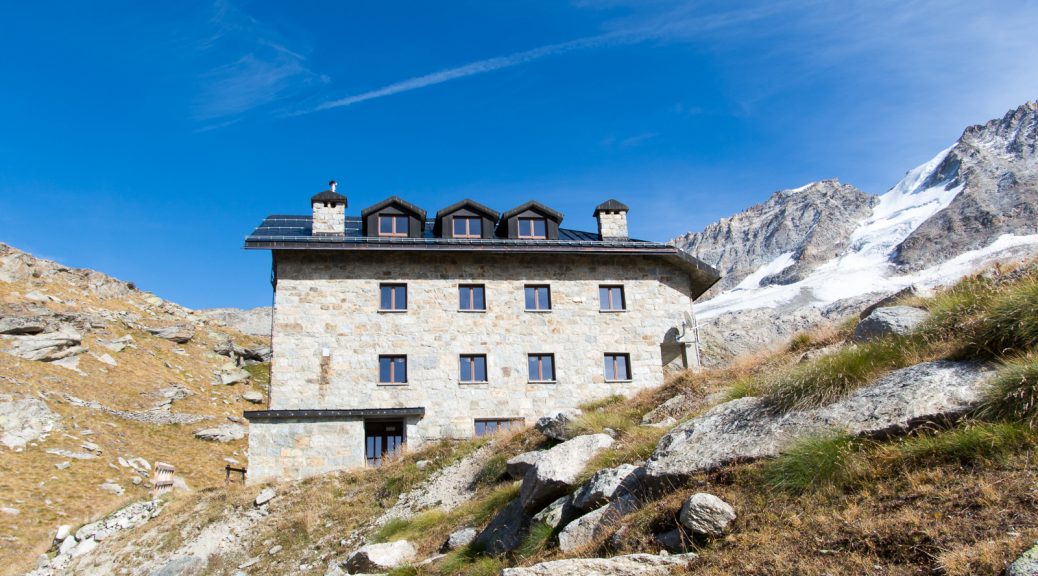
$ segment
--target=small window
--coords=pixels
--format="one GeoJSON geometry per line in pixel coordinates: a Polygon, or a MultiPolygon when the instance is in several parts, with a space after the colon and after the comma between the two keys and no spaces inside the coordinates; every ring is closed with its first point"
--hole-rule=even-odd
{"type": "Polygon", "coordinates": [[[529,370],[529,381],[534,382],[555,382],[554,354],[530,354],[528,358],[529,370]]]}
{"type": "Polygon", "coordinates": [[[467,217],[455,216],[453,219],[453,238],[482,238],[482,219],[478,217],[467,217]]]}
{"type": "Polygon", "coordinates": [[[409,230],[409,217],[405,215],[378,215],[379,232],[379,236],[400,237],[407,237],[409,230]]]}
{"type": "Polygon", "coordinates": [[[546,239],[546,220],[543,218],[518,218],[518,237],[524,239],[546,239]]]}
{"type": "Polygon", "coordinates": [[[407,383],[407,363],[406,356],[400,355],[381,355],[379,358],[379,382],[385,384],[403,384],[407,383]]]}
{"type": "Polygon", "coordinates": [[[485,294],[485,287],[482,285],[459,285],[459,310],[468,311],[486,311],[485,294]]]}
{"type": "Polygon", "coordinates": [[[525,421],[520,418],[509,418],[507,419],[475,419],[475,433],[477,437],[493,434],[499,431],[522,427],[525,421]]]}
{"type": "Polygon", "coordinates": [[[461,355],[460,360],[460,373],[459,380],[463,383],[480,383],[487,382],[487,361],[485,355],[461,355]]]}
{"type": "Polygon", "coordinates": [[[550,310],[551,306],[550,287],[546,285],[527,285],[525,288],[525,306],[526,310],[550,310]]]}
{"type": "Polygon", "coordinates": [[[405,284],[380,284],[380,310],[407,310],[407,288],[405,284]]]}
{"type": "Polygon", "coordinates": [[[604,357],[604,372],[606,381],[624,381],[631,380],[630,359],[628,354],[615,354],[607,353],[604,357]]]}
{"type": "Polygon", "coordinates": [[[626,310],[626,304],[623,286],[600,286],[600,310],[605,311],[619,311],[626,310]]]}

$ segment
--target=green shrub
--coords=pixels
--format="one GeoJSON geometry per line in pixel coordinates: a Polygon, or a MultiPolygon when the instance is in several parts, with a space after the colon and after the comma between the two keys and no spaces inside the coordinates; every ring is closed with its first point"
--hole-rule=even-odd
{"type": "Polygon", "coordinates": [[[764,483],[772,489],[799,494],[827,486],[843,487],[853,481],[856,475],[855,468],[857,463],[852,459],[857,444],[853,437],[845,435],[807,437],[799,440],[777,458],[764,464],[761,472],[764,483]]]}
{"type": "Polygon", "coordinates": [[[475,484],[480,485],[493,485],[500,481],[506,474],[508,456],[499,454],[488,459],[477,473],[474,479],[475,484]]]}
{"type": "Polygon", "coordinates": [[[875,377],[886,371],[903,367],[913,363],[924,351],[925,346],[921,340],[913,337],[890,337],[843,348],[833,353],[799,365],[779,374],[767,384],[765,397],[770,405],[780,411],[796,410],[825,405],[840,399],[850,392],[866,384],[875,377]]]}
{"type": "Polygon", "coordinates": [[[530,526],[529,531],[519,546],[516,550],[516,554],[521,558],[531,557],[545,549],[554,531],[552,526],[543,522],[539,522],[530,526]]]}
{"type": "Polygon", "coordinates": [[[977,412],[979,417],[985,420],[1016,422],[1024,424],[1032,428],[1038,428],[1038,355],[1031,355],[1006,362],[999,370],[977,412]]]}
{"type": "Polygon", "coordinates": [[[1026,426],[1015,423],[973,423],[964,426],[932,433],[925,433],[907,438],[896,447],[901,462],[910,465],[924,465],[936,462],[950,462],[964,464],[972,464],[983,461],[996,460],[1032,442],[1032,435],[1026,426]]]}

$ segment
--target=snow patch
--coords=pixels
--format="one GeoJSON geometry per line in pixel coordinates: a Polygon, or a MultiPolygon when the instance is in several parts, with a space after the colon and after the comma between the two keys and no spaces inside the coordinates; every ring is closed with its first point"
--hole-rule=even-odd
{"type": "Polygon", "coordinates": [[[781,272],[797,262],[793,257],[794,252],[790,251],[780,255],[770,262],[760,267],[752,274],[743,279],[732,291],[748,290],[760,287],[760,282],[767,277],[781,272]]]}

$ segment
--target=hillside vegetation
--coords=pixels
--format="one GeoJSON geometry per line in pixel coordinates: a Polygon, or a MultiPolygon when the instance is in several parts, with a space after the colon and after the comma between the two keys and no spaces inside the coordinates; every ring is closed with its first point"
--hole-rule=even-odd
{"type": "Polygon", "coordinates": [[[275,486],[277,497],[259,509],[252,502],[263,487],[211,487],[189,495],[175,494],[160,515],[145,526],[104,542],[106,554],[79,563],[80,573],[145,572],[188,554],[205,556],[198,573],[231,575],[241,567],[258,573],[334,573],[336,563],[364,543],[408,539],[429,562],[395,569],[394,575],[498,574],[504,566],[520,566],[567,557],[601,557],[662,550],[657,535],[681,528],[677,512],[692,493],[709,492],[731,504],[739,515],[726,535],[711,539],[683,533],[684,544],[699,555],[687,570],[691,574],[997,574],[1038,539],[1038,503],[1035,446],[1038,439],[1038,265],[996,267],[928,297],[901,302],[929,310],[929,319],[909,334],[851,344],[857,317],[840,325],[797,335],[779,352],[745,358],[723,369],[672,375],[663,387],[630,398],[612,397],[584,406],[582,415],[569,423],[570,434],[610,431],[617,441],[592,459],[582,477],[586,479],[599,469],[630,463],[640,465],[656,451],[659,440],[676,422],[688,422],[729,400],[758,396],[777,414],[833,403],[897,369],[927,361],[947,359],[991,364],[997,372],[980,400],[969,413],[913,429],[908,435],[854,436],[838,431],[801,438],[775,458],[731,464],[676,480],[643,494],[637,510],[624,516],[585,548],[561,552],[553,528],[534,523],[516,550],[496,557],[470,545],[441,556],[437,552],[450,533],[464,527],[482,528],[519,493],[519,484],[507,475],[505,462],[513,456],[557,443],[533,428],[467,442],[432,444],[377,469],[341,473],[275,486]],[[437,486],[437,479],[468,462],[464,502],[452,507],[400,507],[437,486]],[[642,425],[645,415],[656,422],[674,418],[667,427],[642,425]],[[229,535],[220,546],[211,545],[212,534],[229,535]]]}

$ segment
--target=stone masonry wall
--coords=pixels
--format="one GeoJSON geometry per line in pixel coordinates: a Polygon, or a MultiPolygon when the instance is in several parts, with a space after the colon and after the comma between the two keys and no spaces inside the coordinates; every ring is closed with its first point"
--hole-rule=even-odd
{"type": "Polygon", "coordinates": [[[603,239],[609,239],[613,238],[620,239],[627,239],[629,235],[627,217],[627,213],[623,211],[609,212],[603,211],[598,214],[599,228],[599,233],[603,239]]]}
{"type": "Polygon", "coordinates": [[[313,232],[320,234],[343,234],[345,227],[345,205],[340,203],[336,206],[324,206],[323,203],[315,203],[312,205],[313,213],[313,232]]]}
{"type": "MultiPolygon", "coordinates": [[[[664,356],[661,348],[668,334],[691,309],[688,274],[655,258],[551,255],[479,254],[322,254],[285,252],[278,255],[278,282],[275,300],[271,400],[271,410],[425,407],[427,415],[408,426],[408,444],[413,447],[427,439],[471,437],[475,418],[523,418],[528,423],[547,413],[613,394],[629,395],[641,389],[662,385],[664,356]],[[407,385],[378,384],[378,355],[399,353],[408,357],[407,385]],[[408,284],[407,312],[379,312],[379,285],[383,282],[408,284]],[[460,354],[486,354],[488,384],[459,384],[460,354]],[[554,353],[557,382],[528,383],[527,354],[554,353]],[[629,353],[633,380],[606,383],[603,370],[604,353],[629,353]],[[458,285],[485,284],[487,312],[458,311],[458,285]],[[547,284],[551,286],[551,312],[524,312],[524,285],[547,284]],[[600,312],[599,285],[623,284],[628,311],[600,312]],[[331,354],[322,362],[323,348],[331,354]]],[[[263,459],[278,456],[311,470],[340,463],[346,467],[363,463],[363,427],[321,428],[320,434],[357,434],[351,438],[297,440],[314,433],[293,422],[277,433],[266,430],[282,424],[254,424],[250,437],[250,474],[261,468],[287,470],[287,460],[276,465],[263,459]],[[353,460],[337,460],[340,449],[361,451],[353,460]],[[314,454],[332,445],[334,455],[314,454]]]]}

